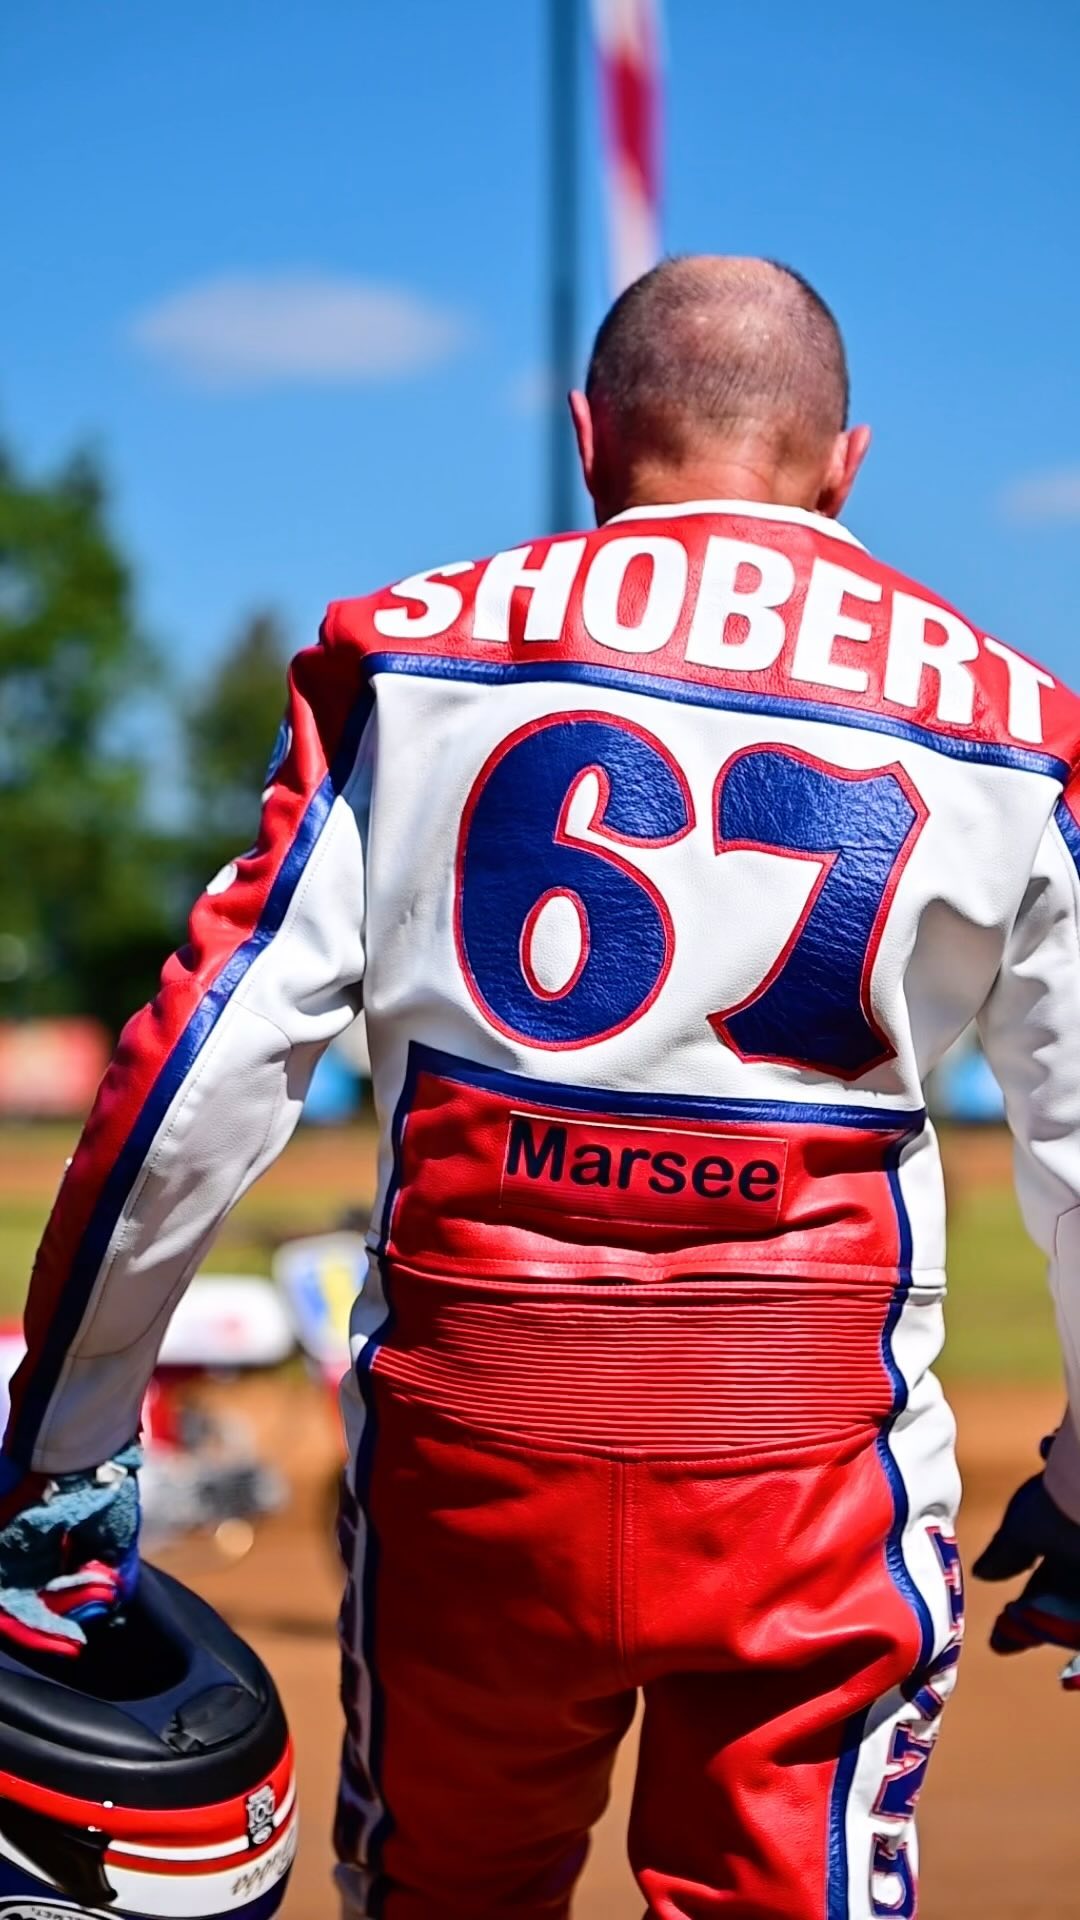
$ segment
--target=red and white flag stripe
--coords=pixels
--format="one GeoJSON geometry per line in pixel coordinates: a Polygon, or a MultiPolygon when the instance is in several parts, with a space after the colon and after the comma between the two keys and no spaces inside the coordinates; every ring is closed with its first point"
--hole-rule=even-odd
{"type": "Polygon", "coordinates": [[[656,263],[662,250],[660,206],[661,195],[660,162],[661,153],[660,0],[591,0],[599,61],[606,149],[612,286],[616,294],[656,263]]]}

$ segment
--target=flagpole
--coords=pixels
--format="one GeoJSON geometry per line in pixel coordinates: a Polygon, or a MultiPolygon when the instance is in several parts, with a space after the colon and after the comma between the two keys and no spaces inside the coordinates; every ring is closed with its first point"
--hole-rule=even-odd
{"type": "Polygon", "coordinates": [[[578,89],[577,0],[549,0],[548,47],[549,193],[549,363],[552,389],[549,406],[549,521],[552,532],[565,531],[576,522],[575,470],[571,429],[566,410],[566,393],[576,384],[578,232],[578,89]]]}

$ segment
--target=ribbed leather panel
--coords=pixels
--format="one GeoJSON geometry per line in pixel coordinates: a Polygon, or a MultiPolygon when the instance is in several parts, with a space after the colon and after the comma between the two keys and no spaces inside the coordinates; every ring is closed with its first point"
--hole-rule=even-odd
{"type": "Polygon", "coordinates": [[[892,1408],[892,1389],[882,1355],[882,1334],[894,1288],[877,1276],[860,1285],[830,1281],[735,1279],[650,1288],[539,1286],[527,1295],[519,1286],[439,1280],[400,1270],[388,1277],[392,1314],[388,1335],[374,1368],[408,1398],[486,1432],[557,1444],[628,1448],[659,1454],[748,1452],[815,1447],[880,1422],[892,1408]]]}

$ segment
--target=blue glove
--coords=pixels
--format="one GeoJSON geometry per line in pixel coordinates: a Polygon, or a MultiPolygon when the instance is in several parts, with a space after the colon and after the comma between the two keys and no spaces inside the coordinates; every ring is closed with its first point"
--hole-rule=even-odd
{"type": "MultiPolygon", "coordinates": [[[[1049,1496],[1040,1473],[1022,1485],[1010,1500],[999,1529],[971,1569],[975,1577],[988,1581],[1006,1580],[1035,1567],[1019,1596],[1005,1605],[994,1624],[989,1644],[996,1653],[1007,1655],[1045,1644],[1080,1650],[1080,1526],[1067,1518],[1049,1496]]],[[[1080,1656],[1061,1672],[1062,1685],[1071,1690],[1080,1689],[1080,1656]]]]}
{"type": "Polygon", "coordinates": [[[0,1634],[22,1647],[55,1654],[77,1655],[86,1644],[85,1624],[117,1612],[134,1591],[138,1572],[139,1503],[137,1473],[143,1456],[135,1443],[98,1469],[43,1478],[0,1456],[0,1634]]]}

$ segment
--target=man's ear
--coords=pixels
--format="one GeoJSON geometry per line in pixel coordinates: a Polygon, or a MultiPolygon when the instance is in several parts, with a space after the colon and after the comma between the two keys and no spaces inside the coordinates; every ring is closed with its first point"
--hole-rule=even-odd
{"type": "Polygon", "coordinates": [[[836,519],[842,511],[870,445],[872,434],[869,426],[860,425],[849,429],[837,436],[823,484],[816,505],[816,511],[836,519]]]}
{"type": "Polygon", "coordinates": [[[573,424],[583,478],[590,496],[594,496],[595,444],[594,426],[590,404],[584,392],[573,389],[567,398],[573,424]]]}

